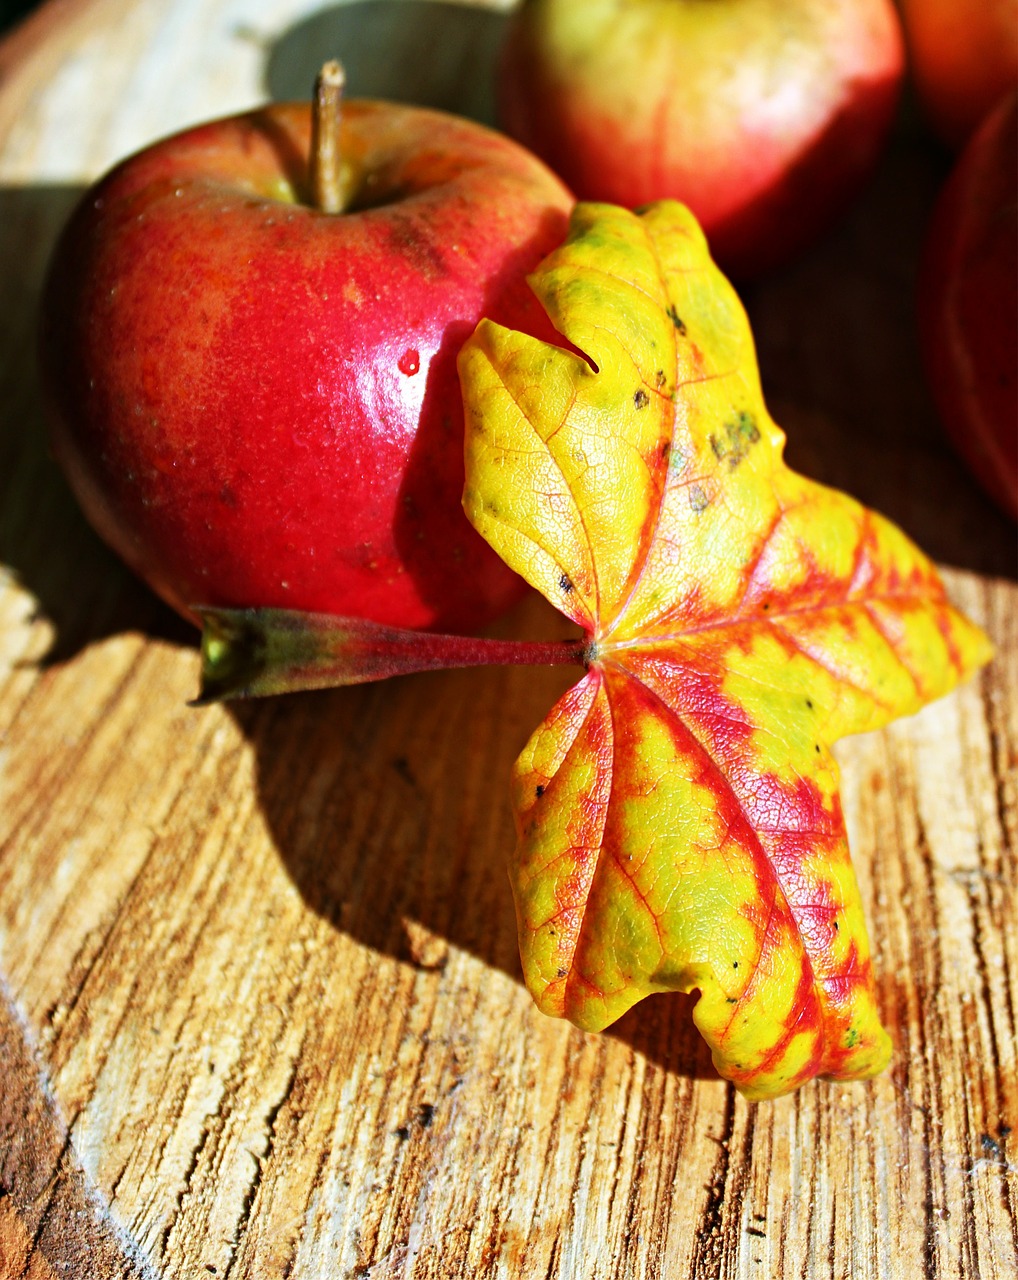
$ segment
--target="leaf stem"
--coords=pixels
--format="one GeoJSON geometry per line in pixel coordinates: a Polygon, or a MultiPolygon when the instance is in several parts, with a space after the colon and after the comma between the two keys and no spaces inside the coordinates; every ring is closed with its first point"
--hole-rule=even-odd
{"type": "Polygon", "coordinates": [[[345,73],[339,61],[332,60],[324,64],[316,79],[314,90],[310,151],[310,181],[312,201],[316,208],[325,213],[335,214],[343,211],[342,159],[340,149],[340,130],[342,95],[345,82],[345,73]]]}
{"type": "Polygon", "coordinates": [[[584,638],[548,642],[505,640],[447,635],[391,627],[361,619],[277,609],[229,609],[194,606],[193,611],[203,620],[201,690],[192,705],[201,706],[232,698],[259,696],[369,682],[419,671],[488,665],[517,665],[588,664],[588,644],[584,638]]]}

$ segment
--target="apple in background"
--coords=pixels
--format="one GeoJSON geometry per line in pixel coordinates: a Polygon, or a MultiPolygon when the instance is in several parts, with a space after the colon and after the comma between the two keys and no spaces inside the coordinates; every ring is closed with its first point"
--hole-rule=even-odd
{"type": "Polygon", "coordinates": [[[922,353],[933,397],[948,435],[979,481],[1005,512],[1018,521],[1018,162],[1018,92],[1006,95],[970,139],[938,199],[928,231],[920,269],[918,309],[922,353]]]}
{"type": "Polygon", "coordinates": [[[558,180],[514,142],[476,124],[425,109],[358,100],[333,109],[286,103],[190,129],[127,159],[86,195],[63,234],[50,266],[42,310],[40,363],[53,414],[53,449],[91,523],[129,565],[185,617],[198,605],[286,607],[364,617],[400,626],[477,629],[520,597],[524,585],[475,532],[462,512],[463,430],[456,352],[482,315],[543,334],[548,324],[523,276],[564,237],[573,200],[558,180]],[[311,154],[317,166],[314,197],[308,186],[311,154]]]}
{"type": "Polygon", "coordinates": [[[952,147],[959,147],[1006,92],[1018,88],[1018,0],[900,0],[912,77],[928,118],[940,137],[952,147]]]}
{"type": "Polygon", "coordinates": [[[544,159],[582,199],[606,200],[633,208],[667,196],[682,200],[697,214],[719,264],[738,278],[756,275],[789,257],[815,237],[858,189],[875,162],[894,113],[904,65],[900,25],[890,0],[526,0],[511,20],[499,68],[499,119],[505,130],[544,159]]]}

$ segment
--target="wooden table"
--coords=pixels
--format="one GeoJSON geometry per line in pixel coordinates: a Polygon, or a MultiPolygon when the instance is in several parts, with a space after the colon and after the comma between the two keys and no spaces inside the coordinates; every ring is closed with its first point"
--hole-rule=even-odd
{"type": "MultiPolygon", "coordinates": [[[[771,408],[790,433],[790,460],[888,512],[945,564],[952,594],[995,636],[1000,656],[981,677],[911,720],[843,744],[844,799],[874,947],[883,1013],[896,1045],[892,1069],[870,1084],[818,1083],[771,1104],[748,1104],[714,1076],[682,998],[655,997],[598,1038],[538,1015],[521,984],[504,858],[513,836],[505,780],[512,759],[568,676],[519,670],[439,674],[228,709],[188,709],[198,676],[193,636],[121,568],[86,527],[47,453],[33,357],[34,314],[44,259],[82,183],[154,135],[273,96],[304,96],[321,59],[341,55],[356,93],[407,96],[481,115],[490,111],[489,67],[503,15],[462,5],[353,3],[317,11],[311,0],[54,0],[0,45],[0,977],[0,1277],[456,1278],[974,1277],[1002,1280],[1018,1270],[1017,1149],[1018,619],[1014,529],[993,511],[944,446],[917,367],[910,291],[921,230],[945,162],[907,112],[875,183],[845,222],[797,266],[749,292],[771,408]]],[[[555,631],[551,613],[535,599],[504,623],[504,633],[555,631]]]]}

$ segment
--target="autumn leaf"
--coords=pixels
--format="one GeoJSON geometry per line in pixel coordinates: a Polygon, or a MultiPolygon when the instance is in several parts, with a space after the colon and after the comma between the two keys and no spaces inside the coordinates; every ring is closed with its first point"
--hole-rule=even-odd
{"type": "Polygon", "coordinates": [[[831,743],[841,735],[873,729],[945,693],[989,657],[989,642],[949,604],[932,563],[890,523],[846,496],[796,475],[782,463],[783,435],[764,408],[748,321],[734,291],[714,266],[692,214],[672,201],[633,214],[608,205],[578,205],[568,241],[538,268],[530,283],[565,342],[557,347],[483,321],[459,357],[467,414],[465,511],[500,555],[587,633],[588,670],[534,734],[515,765],[512,791],[519,839],[511,867],[526,982],[541,1009],[596,1032],[651,992],[699,990],[694,1016],[721,1073],[753,1099],[789,1091],[813,1076],[866,1077],[887,1065],[891,1043],[880,1022],[863,911],[849,855],[831,743]]]}

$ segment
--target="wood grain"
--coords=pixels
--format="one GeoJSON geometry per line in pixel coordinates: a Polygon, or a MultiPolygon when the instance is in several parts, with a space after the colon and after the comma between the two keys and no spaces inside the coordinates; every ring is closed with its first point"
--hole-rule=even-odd
{"type": "MultiPolygon", "coordinates": [[[[769,394],[797,464],[882,506],[945,561],[952,596],[991,631],[1000,654],[977,680],[912,719],[840,745],[845,802],[895,1062],[869,1085],[817,1084],[772,1104],[748,1104],[715,1077],[682,997],[654,997],[598,1038],[540,1016],[521,985],[504,857],[513,837],[505,781],[512,759],[569,674],[518,670],[442,673],[241,707],[189,709],[198,667],[192,638],[88,532],[47,452],[33,357],[34,310],[48,249],[76,194],[106,163],[161,132],[295,87],[314,60],[336,52],[362,69],[362,91],[414,92],[411,51],[442,21],[444,66],[421,71],[420,95],[483,114],[485,59],[499,35],[499,15],[416,1],[395,22],[387,5],[264,3],[60,0],[0,46],[0,698],[0,1278],[114,1277],[587,1278],[956,1277],[1004,1280],[1018,1271],[1016,1006],[1018,1002],[1018,612],[1014,530],[991,511],[943,445],[916,367],[909,294],[921,224],[944,164],[907,116],[877,182],[846,223],[794,268],[749,292],[769,394]],[[378,32],[402,43],[389,60],[377,56],[378,32]]],[[[557,619],[535,599],[503,624],[504,633],[556,634],[557,619]]]]}

